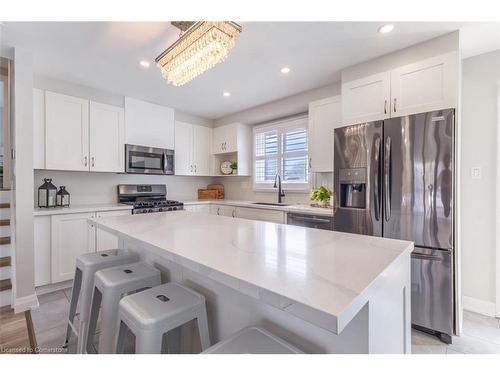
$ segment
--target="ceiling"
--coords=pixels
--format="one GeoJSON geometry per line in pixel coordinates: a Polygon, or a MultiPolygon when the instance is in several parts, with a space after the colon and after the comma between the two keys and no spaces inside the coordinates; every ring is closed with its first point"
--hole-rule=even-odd
{"type": "MultiPolygon", "coordinates": [[[[154,58],[179,37],[178,30],[166,22],[5,22],[3,26],[3,44],[7,47],[21,47],[33,51],[35,74],[92,87],[113,93],[137,98],[169,106],[196,115],[210,119],[214,119],[307,90],[339,81],[341,69],[458,29],[465,26],[477,33],[474,24],[425,22],[395,23],[395,30],[388,34],[378,34],[377,29],[381,23],[363,22],[242,22],[243,31],[239,40],[227,60],[181,87],[176,87],[166,84],[154,63],[154,58]],[[138,65],[139,60],[152,61],[151,68],[145,69],[138,65]],[[291,67],[289,75],[282,75],[279,70],[285,66],[291,67]],[[232,95],[228,98],[222,96],[222,91],[230,91],[232,95]]],[[[488,40],[489,48],[500,48],[500,39],[488,40]]],[[[470,41],[477,44],[482,38],[471,36],[470,41]]],[[[493,30],[498,30],[498,24],[493,24],[493,30]]],[[[476,46],[474,52],[485,48],[476,46]]]]}

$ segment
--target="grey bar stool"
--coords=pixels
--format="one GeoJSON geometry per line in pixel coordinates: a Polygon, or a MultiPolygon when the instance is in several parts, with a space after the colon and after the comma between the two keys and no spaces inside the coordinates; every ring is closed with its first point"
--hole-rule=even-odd
{"type": "Polygon", "coordinates": [[[102,269],[136,261],[140,258],[135,254],[128,251],[117,249],[113,249],[92,253],[84,254],[77,257],[71,299],[67,330],[65,338],[64,347],[67,347],[72,332],[74,332],[78,338],[77,349],[77,353],[83,353],[86,343],[87,334],[86,334],[94,285],[94,277],[96,272],[102,269]],[[79,306],[79,325],[75,327],[74,321],[77,310],[77,306],[79,306]]]}
{"type": "Polygon", "coordinates": [[[219,342],[208,349],[202,352],[202,354],[301,354],[303,352],[280,338],[261,328],[257,327],[247,327],[225,340],[219,342]]]}
{"type": "Polygon", "coordinates": [[[156,286],[161,284],[161,278],[159,270],[144,262],[139,262],[135,263],[122,265],[98,271],[95,275],[95,285],[92,299],[91,310],[88,328],[87,345],[86,347],[87,353],[95,353],[93,345],[97,322],[99,315],[99,310],[102,304],[101,315],[101,326],[99,341],[99,353],[113,353],[115,349],[115,342],[118,325],[118,310],[120,299],[125,295],[156,286]]]}
{"type": "Polygon", "coordinates": [[[174,330],[195,319],[197,322],[202,350],[209,349],[210,343],[207,315],[204,296],[177,283],[168,283],[123,298],[120,302],[119,310],[120,326],[117,344],[117,353],[124,353],[125,337],[128,329],[135,335],[136,345],[136,353],[149,354],[159,354],[162,350],[163,336],[170,331],[174,330]]]}

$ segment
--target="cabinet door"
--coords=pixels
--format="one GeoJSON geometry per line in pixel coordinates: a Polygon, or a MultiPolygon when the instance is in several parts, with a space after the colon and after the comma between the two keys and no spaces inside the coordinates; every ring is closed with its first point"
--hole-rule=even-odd
{"type": "Polygon", "coordinates": [[[74,275],[76,260],[77,257],[82,254],[95,251],[95,229],[94,225],[89,224],[87,220],[95,217],[95,213],[81,213],[75,214],[52,215],[51,220],[51,282],[54,283],[72,279],[74,275]]]}
{"type": "Polygon", "coordinates": [[[237,151],[237,142],[238,124],[231,124],[229,125],[225,125],[220,127],[214,128],[213,133],[213,154],[222,153],[228,153],[237,151]]]}
{"type": "Polygon", "coordinates": [[[64,170],[85,171],[89,171],[89,101],[83,99],[46,91],[45,96],[45,125],[46,169],[64,170]]]}
{"type": "Polygon", "coordinates": [[[33,92],[33,158],[33,169],[45,169],[45,94],[43,90],[39,89],[34,89],[33,92]]]}
{"type": "Polygon", "coordinates": [[[282,224],[285,222],[285,216],[283,211],[262,209],[246,208],[238,207],[236,210],[236,217],[241,218],[253,220],[264,221],[282,224]]]}
{"type": "Polygon", "coordinates": [[[90,102],[90,170],[100,172],[124,172],[124,143],[125,137],[124,114],[123,108],[98,103],[90,102]]]}
{"type": "MultiPolygon", "coordinates": [[[[117,236],[102,229],[96,228],[96,251],[100,251],[112,249],[117,249],[119,246],[119,240],[117,236]]],[[[118,216],[125,216],[131,214],[131,210],[126,210],[122,211],[109,211],[97,212],[96,215],[97,218],[109,217],[118,216]]]]}
{"type": "Polygon", "coordinates": [[[210,213],[210,206],[207,204],[195,204],[193,205],[186,205],[184,206],[184,210],[191,212],[206,213],[210,213]]]}
{"type": "Polygon", "coordinates": [[[175,175],[191,175],[194,173],[193,160],[193,125],[187,123],[176,121],[175,126],[175,155],[174,159],[175,163],[175,175]]]}
{"type": "Polygon", "coordinates": [[[211,129],[207,127],[195,125],[193,127],[193,160],[194,174],[197,175],[208,176],[210,173],[210,151],[211,133],[211,129]]]}
{"type": "Polygon", "coordinates": [[[214,215],[231,217],[235,217],[236,215],[236,208],[231,206],[221,205],[211,205],[210,208],[210,213],[214,215]]]}
{"type": "Polygon", "coordinates": [[[457,61],[456,52],[438,56],[395,69],[391,73],[391,117],[396,117],[442,109],[453,108],[457,107],[457,61]]]}
{"type": "Polygon", "coordinates": [[[51,283],[51,216],[48,215],[44,216],[38,216],[34,217],[34,278],[36,287],[49,284],[51,283]]]}
{"type": "Polygon", "coordinates": [[[355,124],[384,119],[390,117],[390,72],[388,71],[348,82],[342,83],[342,121],[343,125],[355,124]]]}
{"type": "Polygon", "coordinates": [[[308,130],[309,138],[309,146],[310,168],[312,172],[333,172],[333,168],[334,128],[342,126],[341,109],[341,100],[340,96],[333,97],[310,103],[309,106],[309,126],[308,130]]]}
{"type": "Polygon", "coordinates": [[[126,137],[126,143],[129,144],[168,149],[174,149],[174,110],[171,108],[130,98],[125,97],[125,115],[126,137]]]}

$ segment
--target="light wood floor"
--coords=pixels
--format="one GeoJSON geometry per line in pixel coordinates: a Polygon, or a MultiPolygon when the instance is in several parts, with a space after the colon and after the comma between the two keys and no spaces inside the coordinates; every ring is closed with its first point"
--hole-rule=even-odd
{"type": "Polygon", "coordinates": [[[23,313],[14,314],[14,310],[8,306],[0,308],[0,354],[31,353],[31,349],[27,325],[25,314],[23,313]]]}

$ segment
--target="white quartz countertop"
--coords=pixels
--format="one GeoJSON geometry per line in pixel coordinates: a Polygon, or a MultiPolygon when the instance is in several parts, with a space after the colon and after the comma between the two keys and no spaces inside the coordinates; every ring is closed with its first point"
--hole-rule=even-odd
{"type": "Polygon", "coordinates": [[[120,204],[115,204],[112,203],[108,204],[100,204],[78,205],[72,205],[69,207],[42,208],[35,208],[33,215],[36,216],[54,215],[63,214],[81,213],[88,212],[112,211],[125,210],[132,210],[132,206],[128,205],[120,204]]]}
{"type": "Polygon", "coordinates": [[[413,248],[412,242],[358,235],[243,219],[182,211],[174,212],[101,218],[93,221],[101,228],[150,249],[168,259],[182,263],[193,263],[199,266],[199,271],[209,275],[212,271],[240,281],[240,285],[248,285],[279,295],[332,317],[348,323],[366,301],[366,294],[374,292],[370,288],[399,257],[409,255],[413,248]]]}
{"type": "Polygon", "coordinates": [[[285,206],[280,206],[257,204],[253,201],[231,200],[189,200],[184,202],[185,205],[211,204],[233,206],[253,208],[260,209],[273,210],[277,210],[287,212],[291,212],[327,216],[333,216],[334,212],[332,208],[324,208],[312,207],[307,204],[288,204],[285,206]]]}

